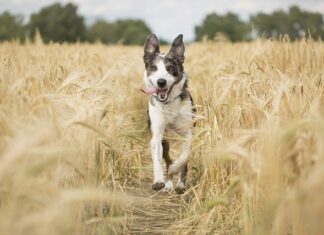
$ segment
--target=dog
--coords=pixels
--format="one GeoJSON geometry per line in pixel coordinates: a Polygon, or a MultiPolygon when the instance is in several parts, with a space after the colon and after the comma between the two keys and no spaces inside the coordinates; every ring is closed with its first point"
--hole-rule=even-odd
{"type": "Polygon", "coordinates": [[[160,190],[164,188],[170,193],[173,189],[173,175],[180,174],[174,191],[180,194],[186,192],[186,180],[188,169],[187,162],[188,164],[192,136],[193,118],[193,114],[195,110],[192,98],[188,90],[188,81],[183,66],[185,57],[184,56],[185,49],[183,41],[183,35],[181,34],[176,37],[173,42],[170,50],[167,54],[160,53],[159,41],[156,35],[152,34],[148,36],[144,45],[144,62],[145,66],[144,79],[145,87],[142,91],[149,95],[148,110],[148,125],[152,135],[150,145],[153,164],[153,173],[154,177],[152,187],[153,190],[160,190]],[[182,151],[179,157],[173,163],[169,155],[169,142],[163,138],[165,131],[174,130],[183,137],[182,143],[182,151]],[[166,178],[164,179],[162,164],[162,157],[166,163],[166,178]]]}

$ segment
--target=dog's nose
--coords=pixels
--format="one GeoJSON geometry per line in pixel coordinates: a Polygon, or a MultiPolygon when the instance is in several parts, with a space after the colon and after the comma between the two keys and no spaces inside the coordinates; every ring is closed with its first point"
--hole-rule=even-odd
{"type": "Polygon", "coordinates": [[[167,83],[166,79],[163,79],[161,78],[157,80],[157,83],[160,88],[166,87],[165,86],[167,83]]]}

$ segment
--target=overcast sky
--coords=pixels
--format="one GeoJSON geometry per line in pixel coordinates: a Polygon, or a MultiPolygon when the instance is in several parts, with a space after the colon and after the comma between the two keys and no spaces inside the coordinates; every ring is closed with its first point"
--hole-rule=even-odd
{"type": "Polygon", "coordinates": [[[67,3],[72,2],[79,6],[78,11],[86,18],[86,22],[90,23],[97,19],[115,20],[121,18],[139,18],[144,20],[154,32],[160,37],[169,40],[173,39],[178,34],[183,33],[186,41],[192,40],[194,36],[194,26],[201,23],[205,15],[212,12],[222,14],[230,11],[238,14],[242,19],[246,20],[250,15],[260,11],[265,12],[271,12],[277,9],[287,9],[292,5],[297,5],[304,9],[319,12],[324,14],[324,0],[69,0],[61,0],[57,1],[49,0],[0,0],[0,13],[6,10],[8,10],[16,14],[23,14],[28,19],[31,13],[38,11],[42,7],[57,2],[67,3]]]}

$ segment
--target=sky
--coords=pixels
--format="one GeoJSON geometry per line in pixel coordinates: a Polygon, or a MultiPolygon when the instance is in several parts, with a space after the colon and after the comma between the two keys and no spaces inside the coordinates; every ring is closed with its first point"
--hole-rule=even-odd
{"type": "Polygon", "coordinates": [[[171,40],[181,33],[184,34],[184,40],[189,41],[194,39],[194,27],[202,22],[205,16],[209,13],[215,12],[219,14],[224,14],[230,11],[239,15],[242,20],[247,20],[249,16],[259,12],[269,13],[278,9],[287,9],[293,5],[297,5],[306,10],[318,12],[324,14],[324,0],[55,0],[0,0],[0,13],[7,10],[15,14],[22,14],[27,21],[31,13],[37,12],[40,8],[56,2],[66,3],[71,2],[78,5],[78,13],[84,16],[88,25],[98,19],[104,19],[109,21],[113,21],[117,19],[134,18],[143,20],[147,23],[151,30],[161,38],[171,40]]]}

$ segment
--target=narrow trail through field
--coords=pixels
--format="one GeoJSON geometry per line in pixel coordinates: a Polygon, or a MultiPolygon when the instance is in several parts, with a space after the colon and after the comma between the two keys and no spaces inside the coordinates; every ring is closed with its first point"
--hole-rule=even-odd
{"type": "Polygon", "coordinates": [[[130,207],[126,214],[126,229],[125,234],[174,234],[175,232],[174,222],[179,218],[179,213],[182,208],[185,207],[186,203],[182,195],[178,195],[174,192],[168,193],[162,190],[157,192],[152,190],[152,183],[151,179],[147,177],[142,182],[140,185],[133,186],[124,188],[126,192],[135,197],[134,203],[130,207]]]}

